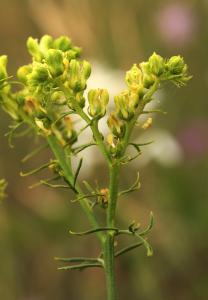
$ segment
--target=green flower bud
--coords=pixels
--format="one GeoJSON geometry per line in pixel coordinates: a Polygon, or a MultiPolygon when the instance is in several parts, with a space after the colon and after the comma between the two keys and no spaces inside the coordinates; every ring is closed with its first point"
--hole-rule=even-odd
{"type": "Polygon", "coordinates": [[[43,57],[38,44],[38,40],[36,39],[31,38],[33,37],[29,37],[27,41],[27,47],[29,52],[34,59],[39,62],[41,61],[43,57]]]}
{"type": "Polygon", "coordinates": [[[143,77],[143,82],[144,88],[148,89],[154,84],[156,79],[154,75],[149,75],[145,74],[143,77]]]}
{"type": "Polygon", "coordinates": [[[31,86],[35,86],[41,84],[42,84],[48,80],[49,78],[49,74],[48,70],[46,66],[40,63],[37,63],[37,62],[33,64],[33,68],[31,73],[27,75],[27,79],[29,83],[31,86]]]}
{"type": "Polygon", "coordinates": [[[147,74],[149,75],[150,73],[151,75],[150,66],[149,62],[143,62],[139,64],[140,67],[142,71],[143,76],[147,74]]]}
{"type": "Polygon", "coordinates": [[[109,94],[107,90],[105,89],[93,89],[88,92],[88,98],[89,104],[88,111],[91,117],[92,116],[94,118],[100,118],[104,116],[106,112],[106,107],[109,101],[109,94]]]}
{"type": "Polygon", "coordinates": [[[47,136],[51,135],[51,130],[52,129],[48,128],[48,123],[47,119],[41,119],[43,120],[36,118],[35,119],[35,123],[40,132],[43,136],[47,136]]]}
{"type": "Polygon", "coordinates": [[[164,60],[160,55],[158,55],[154,52],[150,58],[149,59],[149,68],[151,73],[157,76],[159,76],[163,73],[165,69],[165,65],[164,60]]]}
{"type": "Polygon", "coordinates": [[[0,80],[3,80],[7,78],[8,77],[7,70],[6,71],[8,59],[6,55],[2,55],[1,57],[0,55],[0,80]]]}
{"type": "Polygon", "coordinates": [[[90,63],[84,60],[82,66],[82,68],[85,79],[88,79],[91,73],[91,67],[90,63]]]}
{"type": "Polygon", "coordinates": [[[77,55],[77,57],[81,57],[80,56],[82,52],[82,48],[80,47],[75,46],[74,45],[73,50],[76,51],[77,55]]]}
{"type": "Polygon", "coordinates": [[[55,48],[65,52],[66,51],[71,49],[72,47],[72,43],[70,39],[66,36],[61,36],[54,41],[54,46],[55,48]]]}
{"type": "Polygon", "coordinates": [[[122,137],[124,134],[125,130],[125,126],[124,122],[120,120],[117,116],[115,112],[112,112],[109,117],[107,121],[108,126],[113,134],[118,137],[122,137]]]}
{"type": "Polygon", "coordinates": [[[124,91],[120,93],[120,94],[114,97],[114,99],[118,114],[120,118],[126,120],[130,120],[134,115],[139,102],[139,98],[138,94],[128,90],[124,90],[124,91]]]}
{"type": "Polygon", "coordinates": [[[134,64],[130,70],[126,72],[125,80],[127,84],[131,89],[132,86],[136,86],[141,84],[142,77],[142,73],[140,69],[138,68],[136,64],[134,64]]]}
{"type": "Polygon", "coordinates": [[[85,99],[83,95],[83,92],[78,92],[80,93],[76,93],[76,100],[82,108],[85,106],[85,99]]]}
{"type": "Polygon", "coordinates": [[[50,72],[53,77],[56,77],[62,75],[64,71],[63,56],[61,50],[51,49],[47,51],[46,58],[46,62],[48,66],[50,72]]]}
{"type": "Polygon", "coordinates": [[[53,48],[53,38],[49,35],[44,35],[40,40],[39,47],[42,53],[45,54],[47,51],[48,50],[52,48],[53,48]]]}
{"type": "Polygon", "coordinates": [[[178,75],[183,73],[187,71],[187,67],[184,61],[184,59],[180,56],[175,56],[171,57],[168,61],[167,64],[168,69],[171,74],[178,75]]]}
{"type": "Polygon", "coordinates": [[[91,67],[89,63],[86,61],[81,62],[74,59],[73,58],[70,62],[69,67],[69,84],[70,88],[76,92],[83,91],[86,87],[86,81],[90,75],[91,71],[91,67]]]}
{"type": "Polygon", "coordinates": [[[61,91],[55,91],[51,96],[51,100],[56,103],[59,104],[64,104],[66,102],[66,98],[64,93],[61,91]]]}
{"type": "Polygon", "coordinates": [[[79,57],[79,53],[78,55],[77,51],[71,49],[71,50],[66,51],[65,53],[65,57],[67,61],[68,62],[69,62],[73,59],[75,59],[79,57]]]}
{"type": "Polygon", "coordinates": [[[32,66],[30,63],[29,65],[25,65],[21,67],[17,70],[17,76],[20,81],[26,84],[27,80],[27,76],[32,72],[32,66]]]}

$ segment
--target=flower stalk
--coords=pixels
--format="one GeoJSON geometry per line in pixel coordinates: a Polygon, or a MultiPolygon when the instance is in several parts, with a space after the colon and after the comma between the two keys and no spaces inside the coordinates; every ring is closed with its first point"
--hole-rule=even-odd
{"type": "MultiPolygon", "coordinates": [[[[103,268],[106,276],[107,300],[118,300],[115,271],[115,260],[123,254],[144,245],[148,257],[153,254],[152,248],[146,238],[153,226],[153,215],[150,213],[150,222],[147,228],[141,232],[139,225],[132,221],[127,229],[119,229],[119,223],[117,226],[117,204],[121,196],[140,189],[139,174],[134,184],[124,190],[120,190],[120,176],[121,168],[141,155],[141,146],[145,146],[150,143],[135,144],[132,140],[132,133],[141,115],[152,113],[144,109],[146,105],[153,100],[154,94],[163,83],[169,81],[179,87],[184,86],[191,77],[188,75],[187,66],[181,56],[174,56],[169,59],[165,59],[155,53],[146,61],[139,64],[135,64],[126,73],[125,79],[127,88],[114,97],[115,107],[110,113],[106,122],[110,132],[105,137],[99,127],[99,122],[106,114],[109,97],[107,89],[97,88],[90,90],[86,98],[87,81],[91,72],[91,67],[90,63],[80,58],[81,50],[73,44],[69,38],[64,36],[54,40],[50,35],[45,35],[39,41],[30,37],[27,41],[27,48],[32,58],[30,64],[20,67],[17,71],[17,81],[12,80],[7,71],[7,55],[0,56],[0,104],[4,111],[9,114],[13,121],[8,134],[10,145],[14,137],[27,135],[30,131],[45,140],[44,145],[28,154],[23,158],[23,162],[33,159],[42,149],[49,148],[52,154],[52,159],[41,166],[28,172],[22,172],[21,176],[30,176],[48,167],[53,176],[49,178],[41,180],[32,187],[42,184],[50,188],[67,188],[73,192],[76,198],[70,202],[79,204],[89,221],[91,229],[79,232],[69,231],[70,234],[81,236],[95,233],[100,242],[101,254],[94,258],[77,257],[71,258],[55,258],[61,263],[69,263],[69,266],[60,266],[58,270],[79,270],[96,267],[103,268]],[[75,169],[72,163],[76,156],[91,146],[97,146],[101,153],[108,168],[109,186],[103,188],[91,186],[87,181],[80,182],[79,175],[82,168],[83,158],[79,159],[78,165],[75,169]],[[121,249],[116,248],[116,240],[121,235],[130,235],[138,241],[121,249]],[[83,145],[78,144],[80,135],[87,128],[91,128],[91,134],[87,143],[83,145]],[[101,226],[94,206],[105,211],[106,218],[105,225],[101,226]],[[86,124],[78,132],[74,119],[74,114],[86,124]],[[127,150],[128,146],[133,146],[137,153],[134,157],[129,157],[127,150]],[[28,130],[17,133],[23,125],[27,125],[28,130]],[[13,91],[13,84],[18,84],[20,89],[13,91]],[[59,180],[64,183],[53,184],[53,180],[59,180]]],[[[6,183],[1,180],[1,186],[0,197],[3,198],[6,183]]],[[[142,129],[148,128],[145,124],[142,129]]],[[[159,109],[153,112],[161,112],[159,109]]],[[[147,120],[148,126],[151,121],[147,120]]]]}

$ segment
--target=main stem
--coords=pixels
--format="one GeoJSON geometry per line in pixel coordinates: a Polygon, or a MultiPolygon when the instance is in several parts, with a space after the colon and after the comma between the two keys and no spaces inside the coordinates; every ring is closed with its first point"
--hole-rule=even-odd
{"type": "MultiPolygon", "coordinates": [[[[106,275],[107,295],[107,299],[110,300],[116,300],[117,298],[117,294],[115,274],[115,266],[114,247],[115,235],[115,231],[110,231],[106,233],[106,237],[103,248],[104,253],[105,271],[106,275]]],[[[109,187],[109,200],[107,212],[107,218],[106,222],[107,227],[115,227],[115,220],[116,208],[118,192],[119,169],[119,164],[116,162],[115,164],[109,165],[110,182],[109,187]]]]}
{"type": "MultiPolygon", "coordinates": [[[[71,101],[73,105],[75,110],[82,118],[90,126],[93,133],[95,139],[109,167],[110,182],[109,185],[109,200],[107,212],[106,226],[113,228],[115,227],[115,221],[116,211],[118,192],[118,188],[119,174],[120,166],[119,159],[112,160],[106,147],[103,142],[102,137],[99,131],[98,126],[98,121],[92,121],[85,113],[81,108],[74,98],[69,94],[67,89],[60,82],[60,88],[71,101]]],[[[101,237],[101,241],[103,250],[104,266],[106,275],[107,295],[108,300],[117,300],[117,294],[115,274],[115,256],[114,247],[115,235],[115,231],[107,231],[105,238],[101,237]]],[[[134,118],[131,120],[127,126],[125,135],[121,144],[122,148],[120,154],[120,158],[122,158],[126,151],[133,128],[138,117],[142,112],[144,107],[149,101],[159,85],[159,81],[157,80],[150,90],[144,97],[143,101],[141,101],[134,118]]],[[[84,203],[83,207],[93,224],[95,224],[95,220],[84,203]]]]}

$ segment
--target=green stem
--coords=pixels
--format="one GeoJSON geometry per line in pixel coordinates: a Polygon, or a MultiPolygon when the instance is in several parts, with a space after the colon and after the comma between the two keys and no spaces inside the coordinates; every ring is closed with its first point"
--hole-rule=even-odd
{"type": "MultiPolygon", "coordinates": [[[[77,114],[79,114],[84,121],[90,126],[95,140],[103,155],[108,165],[109,169],[110,180],[109,187],[109,200],[107,212],[106,227],[109,228],[114,228],[115,224],[116,210],[118,194],[118,190],[119,172],[120,168],[119,159],[125,154],[130,138],[133,129],[138,117],[142,112],[146,104],[151,98],[158,86],[159,82],[156,82],[145,96],[145,98],[141,102],[138,108],[134,118],[130,121],[126,129],[125,135],[123,140],[121,143],[122,149],[118,158],[114,162],[112,159],[106,146],[103,141],[102,135],[99,130],[97,120],[91,120],[88,116],[79,105],[76,101],[74,97],[69,94],[67,89],[60,83],[60,88],[70,100],[77,114]]],[[[116,286],[115,271],[115,250],[114,252],[115,231],[108,231],[105,235],[105,240],[102,240],[103,254],[105,271],[106,275],[107,295],[107,300],[116,300],[117,298],[116,286]]]]}
{"type": "MultiPolygon", "coordinates": [[[[116,300],[117,298],[116,288],[115,269],[115,262],[114,247],[115,235],[115,231],[110,231],[106,233],[106,238],[103,249],[104,253],[105,271],[106,275],[107,295],[107,299],[110,300],[116,300]]],[[[107,222],[107,227],[115,227],[116,203],[117,205],[118,190],[119,168],[120,167],[118,163],[116,163],[109,166],[110,179],[109,190],[109,200],[107,212],[107,217],[106,224],[107,222]]]]}
{"type": "Polygon", "coordinates": [[[136,122],[138,118],[142,113],[146,104],[150,101],[153,95],[156,91],[157,90],[160,83],[159,79],[158,81],[157,79],[154,84],[147,93],[141,101],[138,107],[134,117],[131,119],[126,128],[126,131],[122,143],[121,141],[122,146],[122,150],[120,156],[122,157],[125,153],[127,146],[128,146],[131,135],[136,122]]]}
{"type": "Polygon", "coordinates": [[[103,139],[101,134],[98,128],[98,120],[91,120],[88,116],[83,110],[80,106],[79,104],[74,97],[72,97],[68,90],[64,85],[60,83],[59,85],[61,90],[62,90],[65,95],[71,102],[75,111],[91,128],[94,138],[98,145],[103,155],[107,162],[108,163],[112,162],[111,161],[108,150],[103,142],[103,139]]]}
{"type": "MultiPolygon", "coordinates": [[[[116,300],[117,298],[116,290],[115,269],[115,256],[114,249],[115,231],[110,231],[106,233],[106,238],[104,246],[104,257],[106,277],[107,289],[107,294],[108,300],[116,300]]],[[[109,164],[110,183],[109,186],[109,201],[107,213],[107,227],[115,227],[116,208],[117,204],[118,192],[118,188],[119,174],[120,166],[118,162],[109,164]]],[[[142,112],[145,105],[151,97],[157,87],[158,82],[152,89],[149,93],[148,97],[143,101],[141,103],[138,108],[134,118],[130,121],[126,129],[125,135],[122,144],[122,150],[119,157],[121,157],[125,154],[135,123],[138,117],[142,112]]]]}
{"type": "MultiPolygon", "coordinates": [[[[72,171],[70,158],[68,158],[64,151],[60,146],[54,136],[50,135],[47,139],[50,147],[56,158],[60,164],[61,167],[67,180],[68,180],[71,185],[73,185],[74,181],[74,177],[72,171]]],[[[76,190],[78,194],[79,200],[79,202],[83,210],[86,214],[93,228],[95,228],[99,227],[98,223],[95,216],[94,215],[92,209],[90,205],[84,196],[84,195],[80,187],[76,183],[76,190]]],[[[103,241],[103,234],[99,231],[97,234],[102,243],[103,241]]]]}

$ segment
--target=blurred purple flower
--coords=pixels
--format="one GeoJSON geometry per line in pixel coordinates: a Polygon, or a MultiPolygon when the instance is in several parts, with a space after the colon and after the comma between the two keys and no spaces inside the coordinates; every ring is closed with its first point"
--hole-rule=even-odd
{"type": "Polygon", "coordinates": [[[183,128],[179,134],[178,138],[181,145],[184,151],[186,157],[191,158],[195,158],[199,159],[205,155],[207,155],[208,147],[208,138],[207,134],[208,130],[208,122],[206,121],[201,120],[193,122],[184,128],[183,128]]]}
{"type": "Polygon", "coordinates": [[[155,19],[157,29],[162,39],[168,44],[172,47],[182,46],[193,40],[196,33],[197,22],[197,18],[195,13],[190,5],[183,3],[177,2],[164,6],[161,10],[157,12],[155,19]]]}

